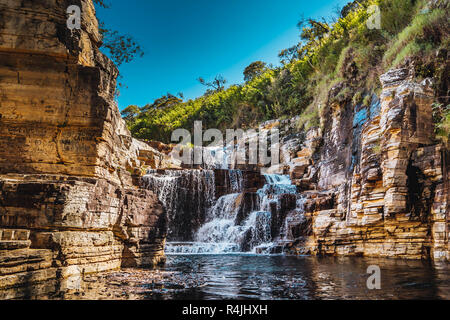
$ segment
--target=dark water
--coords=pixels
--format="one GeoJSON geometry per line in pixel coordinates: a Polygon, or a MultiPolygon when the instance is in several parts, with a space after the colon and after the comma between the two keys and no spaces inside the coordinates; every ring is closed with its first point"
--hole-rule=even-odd
{"type": "Polygon", "coordinates": [[[91,281],[93,285],[76,294],[80,298],[102,298],[102,294],[108,293],[104,298],[115,299],[293,299],[450,299],[450,280],[448,264],[433,265],[428,262],[384,259],[317,257],[302,256],[300,257],[286,256],[228,255],[180,255],[178,256],[168,256],[167,264],[158,270],[147,270],[129,269],[104,276],[91,281]],[[381,272],[381,289],[368,290],[366,283],[368,277],[367,270],[368,265],[379,265],[381,272]],[[100,282],[104,287],[99,290],[100,282]]]}

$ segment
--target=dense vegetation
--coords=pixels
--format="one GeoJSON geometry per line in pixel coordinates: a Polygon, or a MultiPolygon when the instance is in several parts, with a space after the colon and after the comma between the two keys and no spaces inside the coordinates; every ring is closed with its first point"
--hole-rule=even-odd
{"type": "Polygon", "coordinates": [[[418,77],[434,76],[439,81],[445,81],[436,103],[436,113],[438,136],[448,137],[449,127],[447,69],[434,53],[447,49],[449,43],[448,6],[442,1],[430,8],[425,0],[368,0],[352,2],[346,5],[334,19],[307,19],[299,22],[300,44],[280,52],[281,67],[271,67],[258,60],[244,70],[245,83],[224,88],[225,80],[219,77],[210,83],[200,79],[209,88],[204,95],[194,100],[184,101],[170,93],[143,107],[129,106],[122,113],[132,134],[139,138],[169,142],[172,131],[178,128],[193,129],[193,121],[201,119],[205,127],[222,129],[240,127],[245,129],[265,120],[300,115],[298,126],[300,130],[319,125],[320,116],[332,101],[349,101],[366,104],[370,103],[370,97],[380,89],[379,76],[389,68],[400,66],[407,59],[415,59],[418,77]],[[374,4],[379,6],[381,13],[381,29],[369,28],[366,23],[370,17],[367,9],[374,4]],[[332,87],[333,95],[329,94],[332,87]]]}

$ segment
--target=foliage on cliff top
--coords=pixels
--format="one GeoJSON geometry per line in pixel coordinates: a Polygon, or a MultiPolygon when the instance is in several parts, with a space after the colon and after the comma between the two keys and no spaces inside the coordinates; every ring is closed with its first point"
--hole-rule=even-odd
{"type": "Polygon", "coordinates": [[[450,106],[448,103],[447,105],[440,103],[434,103],[433,106],[433,116],[435,124],[436,137],[450,150],[450,106]]]}
{"type": "MultiPolygon", "coordinates": [[[[205,128],[247,128],[255,125],[259,122],[275,118],[283,118],[300,115],[299,130],[320,124],[319,118],[323,117],[329,103],[356,100],[365,101],[367,96],[379,89],[379,76],[394,64],[400,63],[404,58],[416,55],[425,47],[428,53],[440,47],[448,37],[448,21],[444,19],[446,12],[441,9],[428,9],[426,0],[367,0],[351,2],[343,8],[339,16],[330,21],[309,19],[299,21],[300,36],[301,40],[298,45],[280,52],[281,67],[269,67],[259,61],[252,64],[244,71],[246,83],[206,92],[204,96],[184,102],[179,100],[164,104],[162,108],[156,108],[155,103],[139,108],[131,106],[122,111],[132,134],[138,138],[170,142],[171,132],[178,128],[192,129],[194,120],[202,120],[205,128]],[[381,12],[381,29],[369,29],[366,23],[369,17],[367,8],[374,4],[378,5],[381,12]],[[437,32],[439,36],[430,37],[430,32],[437,32]]],[[[159,99],[170,99],[171,94],[159,99]]]]}
{"type": "MultiPolygon", "coordinates": [[[[103,22],[99,21],[99,31],[102,35],[102,48],[106,50],[109,54],[109,56],[114,63],[119,67],[124,63],[128,63],[132,61],[137,57],[141,57],[144,55],[144,51],[134,38],[132,36],[128,35],[121,34],[119,31],[113,30],[106,26],[103,22]]],[[[95,5],[101,8],[109,8],[111,5],[104,0],[93,0],[95,5]]]]}

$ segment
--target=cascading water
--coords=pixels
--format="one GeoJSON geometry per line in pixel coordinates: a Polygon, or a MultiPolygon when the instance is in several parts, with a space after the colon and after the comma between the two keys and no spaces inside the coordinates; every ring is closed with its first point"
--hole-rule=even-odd
{"type": "Polygon", "coordinates": [[[296,202],[296,209],[289,213],[284,221],[284,222],[280,231],[280,241],[289,241],[296,237],[293,235],[290,226],[295,225],[299,225],[305,222],[305,217],[303,213],[304,211],[304,204],[307,198],[303,197],[299,197],[296,202]]]}
{"type": "Polygon", "coordinates": [[[214,146],[212,147],[207,147],[203,148],[203,160],[206,168],[211,169],[229,169],[233,161],[232,159],[234,154],[235,146],[225,146],[227,147],[219,146],[214,146]]]}
{"type": "Polygon", "coordinates": [[[243,188],[243,177],[242,172],[241,170],[237,170],[231,169],[232,170],[227,170],[226,181],[227,179],[226,183],[229,187],[231,192],[235,193],[242,192],[243,188]]]}
{"type": "Polygon", "coordinates": [[[207,221],[198,231],[195,237],[196,243],[194,244],[192,252],[197,254],[199,249],[204,252],[208,249],[212,253],[222,253],[239,251],[239,246],[236,240],[239,236],[239,231],[235,226],[235,217],[239,208],[238,204],[240,193],[225,195],[219,198],[215,205],[210,209],[207,221]],[[201,244],[206,244],[202,248],[201,244]]]}
{"type": "Polygon", "coordinates": [[[250,212],[242,213],[242,206],[244,199],[244,193],[242,193],[242,172],[238,170],[228,170],[228,177],[231,187],[234,193],[221,196],[207,211],[205,222],[194,235],[194,241],[188,242],[168,242],[166,246],[166,253],[171,254],[194,254],[207,253],[211,254],[247,252],[265,252],[261,248],[270,248],[275,240],[282,240],[281,237],[285,237],[288,232],[288,224],[281,227],[282,234],[274,236],[273,213],[279,211],[283,205],[283,198],[287,195],[298,197],[295,186],[291,184],[289,177],[284,175],[268,174],[264,175],[266,184],[256,192],[258,200],[256,205],[250,212]]]}
{"type": "Polygon", "coordinates": [[[263,188],[258,190],[257,192],[261,200],[261,204],[260,209],[266,211],[270,211],[270,204],[275,203],[279,209],[280,203],[280,195],[285,194],[297,194],[296,186],[291,184],[290,178],[286,175],[268,174],[264,175],[266,182],[263,188]]]}
{"type": "Polygon", "coordinates": [[[168,215],[169,221],[169,229],[168,240],[173,241],[189,241],[193,239],[195,231],[204,223],[208,209],[214,204],[215,198],[215,182],[213,170],[148,170],[147,174],[142,178],[148,188],[156,192],[168,215]]]}
{"type": "Polygon", "coordinates": [[[272,221],[273,219],[272,214],[281,211],[283,198],[284,195],[293,195],[297,196],[297,189],[295,185],[292,185],[289,176],[285,175],[271,174],[264,174],[266,183],[262,188],[257,191],[260,201],[260,212],[266,215],[265,221],[270,221],[270,233],[271,237],[265,237],[262,239],[253,239],[249,243],[251,244],[246,248],[252,248],[254,252],[264,253],[268,253],[273,246],[276,239],[272,239],[273,232],[272,221]]]}

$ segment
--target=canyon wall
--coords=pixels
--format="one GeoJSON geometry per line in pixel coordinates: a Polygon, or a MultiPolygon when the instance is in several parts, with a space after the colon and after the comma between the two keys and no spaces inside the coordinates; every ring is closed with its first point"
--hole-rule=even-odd
{"type": "MultiPolygon", "coordinates": [[[[301,226],[301,232],[294,232],[299,226],[291,225],[293,237],[286,251],[294,253],[302,253],[391,257],[443,260],[449,261],[449,200],[448,183],[450,177],[448,167],[448,151],[434,140],[434,127],[432,117],[432,105],[435,96],[431,78],[419,82],[414,76],[414,68],[410,66],[390,71],[380,77],[382,88],[380,96],[372,95],[370,106],[356,105],[350,101],[330,103],[328,112],[321,117],[321,127],[309,129],[294,152],[294,158],[285,164],[293,182],[298,186],[298,191],[305,196],[304,211],[309,227],[301,226]]],[[[333,95],[341,89],[339,85],[331,90],[329,100],[334,102],[333,95]]]]}
{"type": "Polygon", "coordinates": [[[163,158],[157,150],[131,137],[114,101],[114,95],[118,71],[112,62],[98,50],[101,40],[92,0],[36,0],[30,1],[0,0],[0,298],[34,297],[53,291],[76,287],[84,274],[110,270],[131,266],[151,266],[164,261],[164,245],[167,226],[166,213],[154,193],[142,187],[141,176],[145,166],[153,166],[163,158]],[[70,5],[78,5],[82,11],[81,29],[68,30],[66,10],[70,5]]]}
{"type": "MultiPolygon", "coordinates": [[[[207,209],[221,196],[241,192],[235,199],[236,224],[240,225],[256,207],[258,192],[266,182],[251,166],[241,173],[243,180],[236,185],[235,171],[216,169],[208,174],[208,170],[161,170],[173,166],[167,160],[168,147],[154,142],[150,145],[132,138],[114,101],[117,69],[98,49],[101,41],[92,0],[36,0],[30,1],[0,0],[0,299],[38,297],[79,287],[83,274],[112,270],[122,267],[153,266],[164,261],[164,246],[169,223],[172,240],[192,241],[194,232],[204,223],[207,209]],[[66,25],[66,8],[77,4],[82,10],[81,30],[69,30],[66,25]],[[159,169],[142,178],[147,168],[159,169]]],[[[382,90],[379,95],[372,95],[369,106],[334,99],[346,83],[341,83],[330,91],[326,113],[321,116],[321,125],[303,132],[295,128],[296,120],[272,121],[265,125],[281,128],[281,165],[268,169],[288,173],[297,188],[297,194],[281,194],[278,205],[271,205],[271,237],[283,237],[282,250],[289,253],[344,255],[449,260],[448,151],[434,140],[432,105],[435,95],[431,79],[416,80],[413,65],[388,72],[381,76],[382,90]],[[297,195],[304,198],[299,209],[297,195]]]]}

